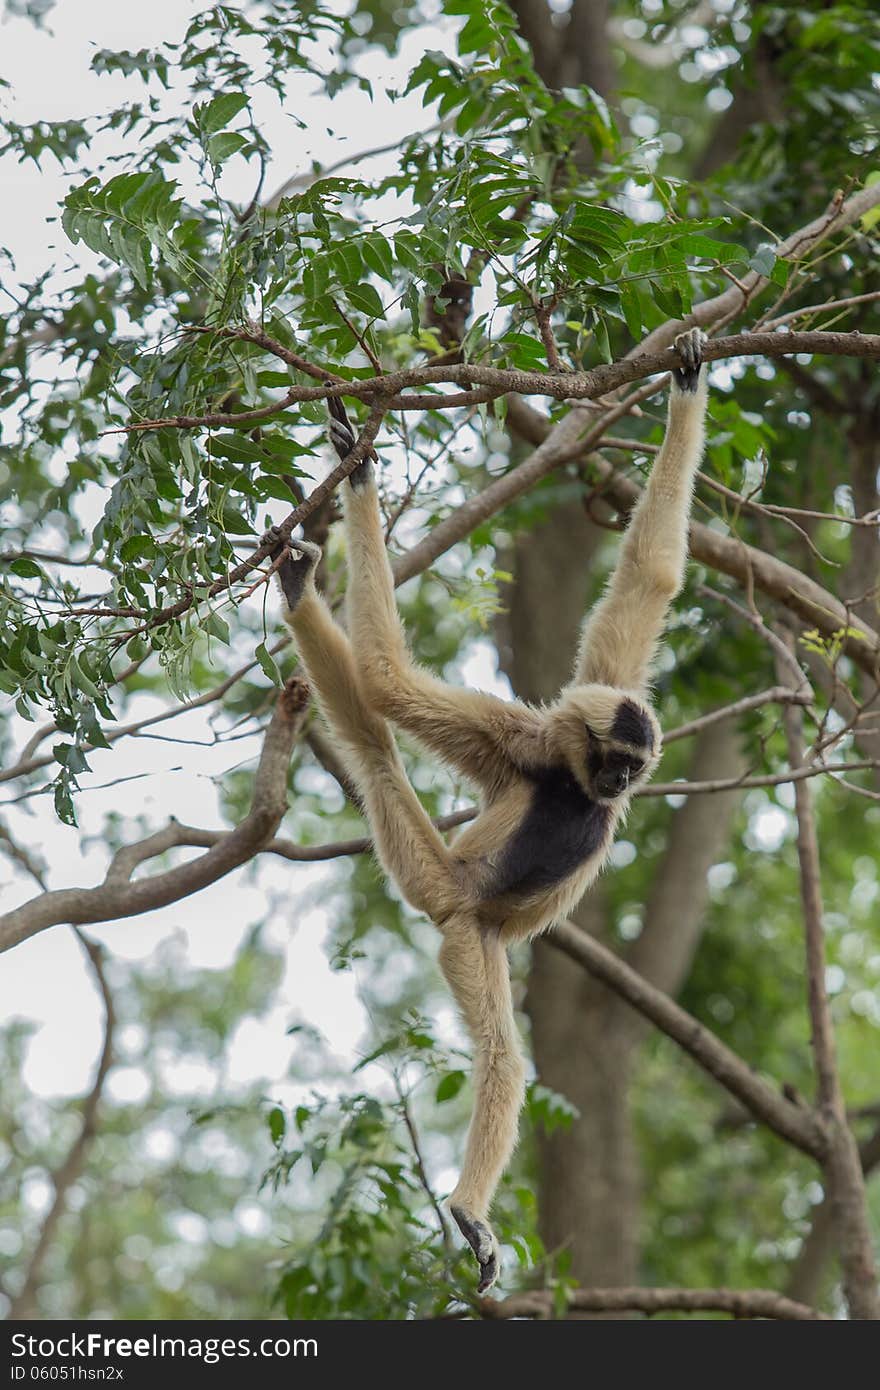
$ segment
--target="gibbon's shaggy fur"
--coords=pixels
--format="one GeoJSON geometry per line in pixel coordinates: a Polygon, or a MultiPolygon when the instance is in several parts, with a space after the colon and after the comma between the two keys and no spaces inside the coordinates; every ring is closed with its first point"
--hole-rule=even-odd
{"type": "MultiPolygon", "coordinates": [[[[360,792],[382,866],[412,906],[428,915],[441,933],[440,963],[474,1043],[474,1103],[462,1172],[448,1207],[480,1264],[479,1292],[487,1290],[498,1275],[498,1248],[487,1218],[493,1193],[515,1145],[525,1072],[512,1006],[506,945],[534,935],[572,910],[602,866],[635,788],[651,774],[660,756],[661,734],[647,694],[650,667],[668,610],[683,581],[687,528],[694,478],[702,455],[707,391],[702,364],[702,334],[694,328],[675,339],[682,366],[674,371],[665,439],[622,543],[617,565],[602,599],[585,621],[572,681],[547,709],[448,686],[412,663],[397,610],[373,473],[373,455],[358,466],[342,486],[349,565],[348,636],[335,621],[313,583],[320,550],[306,542],[277,543],[278,575],[297,649],[360,792]],[[406,778],[391,730],[392,722],[479,788],[480,816],[447,845],[432,824],[406,778]]],[[[355,441],[341,401],[331,399],[330,440],[343,460],[355,441]]]]}

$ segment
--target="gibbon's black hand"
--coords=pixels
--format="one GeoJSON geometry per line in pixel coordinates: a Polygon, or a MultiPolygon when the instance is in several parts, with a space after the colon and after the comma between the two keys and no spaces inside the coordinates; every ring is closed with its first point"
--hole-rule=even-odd
{"type": "MultiPolygon", "coordinates": [[[[337,623],[313,584],[318,548],[294,542],[279,566],[279,578],[299,654],[363,803],[380,863],[411,905],[431,918],[442,936],[439,962],[472,1039],[475,1056],[473,1109],[460,1178],[449,1200],[450,1211],[479,1262],[481,1293],[498,1276],[498,1250],[488,1217],[493,1195],[515,1146],[526,1075],[511,994],[507,946],[543,930],[573,909],[602,867],[634,790],[651,775],[661,753],[661,733],[649,699],[651,665],[669,608],[683,581],[688,520],[694,480],[703,452],[707,388],[700,331],[692,328],[675,339],[682,366],[674,368],[666,436],[621,544],[617,564],[604,593],[584,622],[572,679],[550,707],[536,707],[445,684],[412,661],[398,613],[371,459],[358,466],[342,492],[348,555],[347,632],[337,623]],[[396,725],[480,791],[481,812],[449,846],[437,832],[406,777],[391,726],[396,725]]],[[[341,460],[350,455],[356,436],[339,398],[329,398],[330,441],[341,460]]]]}
{"type": "Polygon", "coordinates": [[[672,378],[680,390],[693,393],[697,390],[702,364],[702,345],[707,341],[705,333],[700,328],[693,328],[675,337],[674,346],[683,362],[681,368],[672,368],[672,378]]]}
{"type": "MultiPolygon", "coordinates": [[[[330,397],[327,401],[330,417],[328,425],[328,436],[341,462],[345,461],[355,446],[356,436],[340,397],[330,397]]],[[[348,480],[353,488],[363,488],[371,482],[373,477],[373,464],[379,461],[375,452],[371,447],[363,462],[358,465],[349,476],[348,480]]],[[[327,380],[326,385],[335,384],[327,380]]]]}
{"type": "Polygon", "coordinates": [[[276,569],[276,576],[289,612],[293,611],[300,603],[308,580],[319,563],[322,555],[320,547],[308,541],[286,540],[277,526],[271,526],[261,538],[260,546],[271,545],[270,556],[274,560],[283,555],[276,569]]]}

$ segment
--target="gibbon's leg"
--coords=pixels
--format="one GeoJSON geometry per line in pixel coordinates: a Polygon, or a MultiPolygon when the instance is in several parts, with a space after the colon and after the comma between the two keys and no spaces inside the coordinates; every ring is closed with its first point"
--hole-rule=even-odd
{"type": "Polygon", "coordinates": [[[474,1101],[462,1172],[458,1184],[447,1202],[451,1213],[481,1266],[478,1292],[483,1293],[495,1282],[499,1267],[498,1246],[487,1217],[495,1189],[515,1147],[525,1084],[525,1069],[513,1012],[507,952],[497,931],[482,928],[472,916],[460,912],[442,924],[443,938],[439,960],[474,1043],[474,1101]]]}
{"type": "MultiPolygon", "coordinates": [[[[348,626],[364,692],[372,707],[415,736],[448,763],[484,787],[497,786],[506,768],[527,766],[540,760],[541,719],[538,713],[517,702],[506,702],[483,692],[454,689],[416,666],[412,661],[397,608],[371,461],[366,459],[342,486],[349,562],[348,626]]],[[[330,439],[343,460],[353,447],[354,435],[339,401],[331,400],[330,439]]]]}
{"type": "Polygon", "coordinates": [[[455,878],[449,853],[408,783],[387,722],[371,710],[360,688],[350,645],[314,586],[314,569],[321,555],[318,546],[292,542],[290,556],[282,559],[277,573],[288,608],[286,618],[325,713],[346,747],[346,758],[363,797],[379,858],[411,903],[432,918],[443,935],[439,961],[474,1043],[474,1102],[461,1177],[449,1201],[450,1211],[480,1264],[479,1292],[485,1292],[498,1277],[498,1247],[487,1218],[492,1196],[514,1148],[524,1092],[525,1070],[514,1018],[506,950],[497,931],[484,929],[460,907],[462,887],[455,878]]]}
{"type": "Polygon", "coordinates": [[[605,594],[583,626],[574,683],[596,682],[638,691],[645,689],[657,642],[663,630],[669,605],[682,586],[687,552],[687,532],[694,480],[704,450],[707,385],[702,365],[702,331],[695,328],[680,335],[675,341],[683,366],[673,371],[666,435],[643,494],[634,511],[621,547],[619,559],[605,594]]]}
{"type": "Polygon", "coordinates": [[[350,645],[314,586],[314,571],[322,553],[317,546],[304,542],[290,542],[290,554],[279,563],[278,578],[287,606],[285,617],[296,639],[297,648],[326,717],[342,742],[344,759],[361,794],[380,862],[413,906],[431,916],[447,914],[460,900],[447,849],[408,782],[388,723],[371,709],[362,693],[350,645]]]}

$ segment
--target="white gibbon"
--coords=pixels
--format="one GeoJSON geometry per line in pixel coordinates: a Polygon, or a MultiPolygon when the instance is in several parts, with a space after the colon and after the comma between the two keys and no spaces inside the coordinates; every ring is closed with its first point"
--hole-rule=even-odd
{"type": "MultiPolygon", "coordinates": [[[[683,581],[692,490],[703,451],[707,394],[700,330],[690,329],[675,340],[682,367],[673,371],[666,434],[643,495],[633,513],[607,591],[584,622],[573,678],[553,704],[544,708],[450,687],[413,663],[398,616],[371,458],[360,463],[342,486],[349,570],[346,636],[314,585],[320,548],[273,533],[278,577],[298,652],[361,796],[381,864],[412,906],[428,915],[441,934],[440,962],[474,1044],[474,1104],[460,1179],[447,1203],[480,1266],[478,1292],[485,1292],[498,1277],[498,1248],[488,1217],[493,1194],[515,1146],[526,1073],[513,1012],[506,946],[542,931],[572,910],[600,871],[635,788],[650,776],[660,756],[661,733],[649,701],[649,672],[668,609],[683,581]],[[447,845],[421,805],[405,774],[391,729],[393,722],[474,785],[482,798],[479,816],[447,845]]],[[[341,402],[331,399],[330,439],[341,459],[348,457],[355,438],[341,402]]]]}

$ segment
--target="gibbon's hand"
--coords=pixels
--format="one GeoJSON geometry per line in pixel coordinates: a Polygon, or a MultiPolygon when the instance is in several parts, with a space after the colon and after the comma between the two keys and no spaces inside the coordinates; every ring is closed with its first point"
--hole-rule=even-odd
{"type": "Polygon", "coordinates": [[[270,555],[273,561],[282,556],[275,572],[289,611],[293,612],[301,601],[307,582],[321,560],[322,552],[320,547],[308,541],[286,540],[279,527],[272,525],[261,538],[260,545],[271,545],[270,555]]]}
{"type": "Polygon", "coordinates": [[[672,369],[672,378],[677,388],[684,392],[695,393],[698,387],[702,365],[702,353],[703,345],[707,340],[705,333],[699,328],[695,327],[677,336],[674,341],[674,346],[682,361],[682,367],[672,369]]]}
{"type": "MultiPolygon", "coordinates": [[[[330,415],[328,429],[328,438],[342,463],[347,459],[356,442],[356,436],[341,400],[337,397],[330,397],[327,402],[330,415]]],[[[373,483],[374,476],[372,464],[378,461],[375,451],[371,448],[363,462],[358,465],[349,476],[348,480],[352,487],[359,490],[373,483]]],[[[334,384],[328,381],[326,385],[334,384]]]]}

